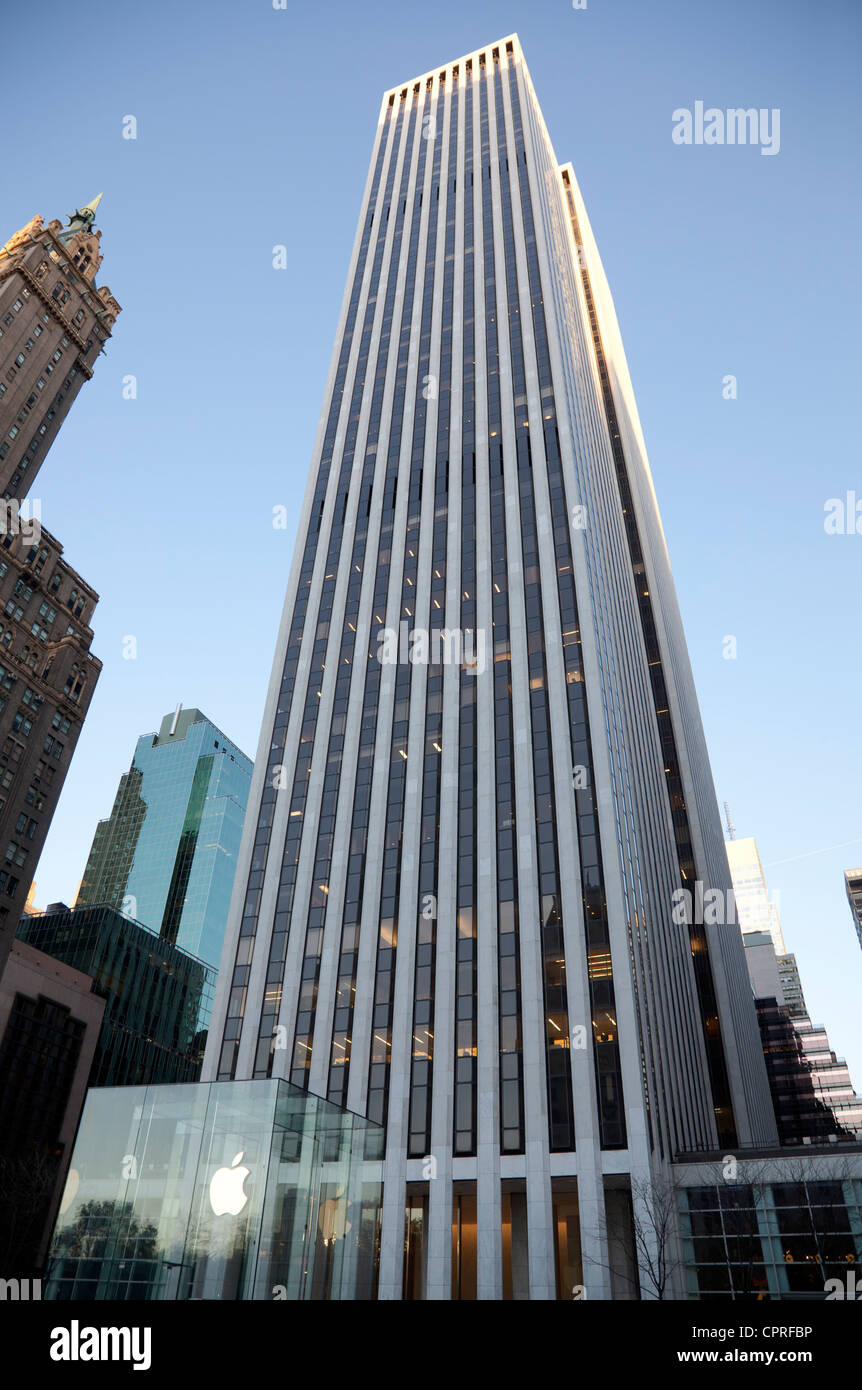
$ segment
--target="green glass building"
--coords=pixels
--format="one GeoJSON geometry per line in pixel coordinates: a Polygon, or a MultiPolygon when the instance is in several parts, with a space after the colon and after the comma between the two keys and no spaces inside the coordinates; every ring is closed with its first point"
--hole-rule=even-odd
{"type": "Polygon", "coordinates": [[[129,772],[122,776],[111,814],[97,828],[75,906],[108,904],[213,967],[219,965],[252,770],[252,761],[197,709],[179,709],[163,718],[158,734],[140,736],[129,772]]]}
{"type": "Polygon", "coordinates": [[[17,938],[93,977],[93,992],[105,998],[107,1003],[89,1079],[90,1086],[116,1086],[193,1081],[199,1079],[211,1013],[217,969],[160,937],[151,928],[130,920],[110,904],[72,909],[62,907],[22,918],[17,938]]]}

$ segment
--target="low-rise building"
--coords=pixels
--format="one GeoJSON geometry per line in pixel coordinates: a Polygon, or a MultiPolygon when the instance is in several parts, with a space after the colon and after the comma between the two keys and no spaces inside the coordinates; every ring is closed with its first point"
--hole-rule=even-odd
{"type": "Polygon", "coordinates": [[[0,979],[0,1268],[11,1277],[27,1277],[40,1269],[55,1216],[97,1046],[106,1002],[92,990],[93,981],[87,974],[21,941],[14,942],[0,979]]]}

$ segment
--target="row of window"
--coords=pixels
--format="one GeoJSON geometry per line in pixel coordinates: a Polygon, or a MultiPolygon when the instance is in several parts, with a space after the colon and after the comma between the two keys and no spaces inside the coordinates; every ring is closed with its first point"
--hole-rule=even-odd
{"type": "MultiPolygon", "coordinates": [[[[34,805],[36,810],[41,810],[44,799],[44,789],[51,786],[55,771],[44,759],[39,759],[33,778],[33,782],[26,795],[27,804],[34,805]]],[[[15,767],[5,766],[0,769],[0,789],[9,790],[17,771],[15,767]]],[[[13,757],[13,761],[19,761],[24,748],[9,737],[2,750],[4,755],[13,757]],[[18,750],[12,756],[11,749],[18,750]]]]}
{"type": "MultiPolygon", "coordinates": [[[[16,487],[32,460],[32,456],[42,447],[42,442],[56,417],[72,381],[78,374],[78,369],[72,365],[61,390],[43,416],[42,420],[27,447],[29,451],[22,459],[19,465],[19,471],[12,480],[12,486],[16,487]]],[[[0,460],[4,460],[21,430],[21,426],[38,400],[37,392],[43,391],[47,383],[45,379],[53,373],[62,355],[62,349],[57,349],[50,360],[43,367],[43,374],[37,378],[35,391],[31,393],[18,415],[17,422],[10,427],[6,438],[0,446],[0,460]]],[[[15,364],[7,374],[7,380],[11,381],[25,360],[23,354],[18,354],[15,364]]],[[[6,392],[6,386],[0,382],[0,396],[6,392]]],[[[65,336],[61,341],[64,346],[69,345],[65,336]]]]}
{"type": "MultiPolygon", "coordinates": [[[[6,602],[4,614],[18,624],[24,620],[24,606],[32,596],[33,589],[19,580],[15,588],[15,594],[6,602]],[[16,597],[21,601],[16,603],[16,597]]],[[[30,633],[46,644],[53,635],[49,628],[42,624],[52,625],[58,613],[51,605],[43,601],[38,611],[38,618],[30,624],[30,633]]],[[[67,625],[64,636],[74,635],[76,631],[75,626],[67,625]]],[[[35,658],[29,664],[35,667],[35,658]]],[[[10,645],[6,641],[4,645],[10,645]]]]}
{"type": "MultiPolygon", "coordinates": [[[[58,567],[52,575],[48,588],[49,594],[65,604],[73,616],[81,617],[86,621],[85,609],[86,595],[73,586],[64,600],[59,591],[63,578],[62,571],[58,567]]],[[[39,578],[49,558],[50,551],[46,548],[33,545],[24,557],[24,565],[33,570],[33,576],[39,578]]],[[[31,598],[35,586],[27,583],[27,579],[23,576],[16,581],[14,591],[24,602],[31,598]]],[[[57,611],[44,601],[39,610],[39,615],[53,623],[57,611]]],[[[13,533],[9,532],[3,543],[8,549],[12,543],[13,533]]],[[[8,567],[5,563],[0,563],[0,580],[7,573],[8,567]]]]}

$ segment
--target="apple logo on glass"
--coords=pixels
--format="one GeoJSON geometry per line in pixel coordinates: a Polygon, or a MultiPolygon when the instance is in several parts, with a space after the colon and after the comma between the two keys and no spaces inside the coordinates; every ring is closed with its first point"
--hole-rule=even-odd
{"type": "Polygon", "coordinates": [[[214,1174],[210,1182],[209,1199],[213,1213],[218,1216],[225,1214],[236,1216],[242,1211],[248,1199],[248,1195],[243,1189],[244,1181],[250,1171],[247,1167],[239,1165],[243,1157],[244,1150],[236,1154],[229,1167],[221,1167],[214,1174]]]}

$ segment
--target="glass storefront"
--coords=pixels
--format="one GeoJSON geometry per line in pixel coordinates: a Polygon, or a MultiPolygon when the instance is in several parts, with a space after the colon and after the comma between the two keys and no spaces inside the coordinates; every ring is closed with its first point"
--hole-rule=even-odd
{"type": "Polygon", "coordinates": [[[755,1299],[824,1298],[828,1280],[838,1280],[843,1287],[849,1270],[853,1279],[862,1257],[862,1181],[852,1176],[851,1164],[838,1162],[834,1165],[838,1178],[830,1181],[805,1180],[803,1164],[793,1164],[795,1181],[728,1184],[684,1188],[680,1195],[681,1228],[686,1272],[686,1297],[693,1299],[755,1299]]]}
{"type": "Polygon", "coordinates": [[[239,1082],[94,1089],[88,1094],[46,1271],[44,1298],[60,1300],[282,1300],[373,1299],[376,1295],[382,1172],[382,1130],[362,1118],[278,1079],[239,1082]]]}

